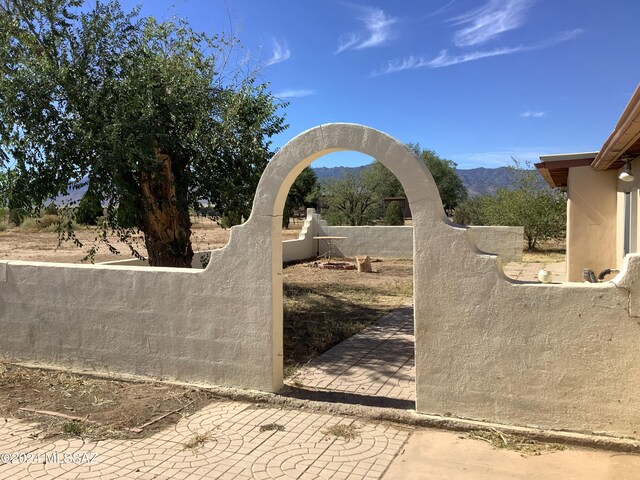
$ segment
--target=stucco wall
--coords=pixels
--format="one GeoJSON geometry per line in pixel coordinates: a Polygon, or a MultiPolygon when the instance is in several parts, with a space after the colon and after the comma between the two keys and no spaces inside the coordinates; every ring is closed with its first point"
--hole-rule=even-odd
{"type": "Polygon", "coordinates": [[[448,223],[432,178],[425,165],[400,143],[380,132],[359,125],[331,124],[311,129],[292,140],[274,156],[260,180],[251,216],[244,225],[232,228],[228,246],[213,252],[206,270],[48,264],[28,262],[0,262],[0,355],[9,358],[275,391],[282,386],[282,276],[281,215],[288,190],[301,170],[322,155],[344,149],[360,151],[383,162],[400,181],[412,207],[414,227],[414,299],[417,411],[515,424],[605,433],[640,438],[640,255],[628,256],[624,271],[611,282],[600,284],[542,284],[513,281],[504,276],[495,256],[479,252],[466,229],[448,223]]]}
{"type": "Polygon", "coordinates": [[[272,324],[270,314],[272,299],[270,268],[260,261],[247,263],[246,258],[264,258],[263,243],[259,241],[260,232],[270,230],[271,225],[262,221],[262,228],[247,226],[232,234],[232,240],[226,248],[213,251],[209,269],[201,270],[99,265],[79,265],[8,261],[0,262],[0,269],[3,273],[0,284],[0,354],[9,358],[104,371],[142,374],[189,381],[203,381],[223,385],[272,390],[272,343],[281,341],[281,336],[275,340],[271,336],[272,324]]]}
{"type": "Polygon", "coordinates": [[[614,268],[619,264],[616,240],[617,220],[617,171],[595,171],[589,166],[569,168],[568,187],[567,218],[567,281],[574,282],[582,281],[582,273],[584,268],[588,268],[594,271],[596,275],[601,271],[607,268],[614,268]]]}
{"type": "MultiPolygon", "coordinates": [[[[323,255],[328,251],[328,244],[323,240],[312,240],[314,236],[336,236],[345,238],[333,241],[333,249],[332,254],[338,257],[352,257],[366,255],[374,257],[399,258],[411,258],[413,254],[413,226],[330,226],[312,209],[308,209],[307,218],[298,240],[283,241],[284,262],[310,258],[318,254],[323,255]]],[[[481,227],[467,227],[470,237],[481,251],[498,255],[505,262],[518,261],[522,259],[524,227],[485,226],[481,227]]]]}

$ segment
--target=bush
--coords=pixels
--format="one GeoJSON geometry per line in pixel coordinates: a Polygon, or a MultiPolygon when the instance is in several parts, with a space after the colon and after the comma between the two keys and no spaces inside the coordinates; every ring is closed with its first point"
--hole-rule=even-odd
{"type": "Polygon", "coordinates": [[[87,193],[82,197],[75,215],[75,219],[78,223],[88,225],[97,225],[98,218],[104,215],[102,204],[99,198],[89,193],[87,193]]]}
{"type": "Polygon", "coordinates": [[[391,201],[387,207],[384,219],[384,224],[386,225],[397,226],[404,225],[404,216],[399,202],[395,201],[391,201]]]}
{"type": "Polygon", "coordinates": [[[19,208],[13,208],[9,210],[8,220],[10,224],[16,226],[20,226],[23,222],[25,220],[26,214],[24,210],[19,208]]]}
{"type": "Polygon", "coordinates": [[[57,215],[58,213],[58,209],[54,202],[51,202],[43,209],[41,215],[45,216],[46,215],[57,215]]]}

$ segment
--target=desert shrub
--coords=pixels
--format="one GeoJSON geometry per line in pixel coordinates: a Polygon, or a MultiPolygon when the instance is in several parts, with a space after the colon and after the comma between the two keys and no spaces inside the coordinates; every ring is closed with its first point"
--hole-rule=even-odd
{"type": "Polygon", "coordinates": [[[41,214],[42,216],[49,215],[57,215],[58,213],[58,209],[54,202],[50,202],[42,211],[41,214]]]}
{"type": "Polygon", "coordinates": [[[35,220],[40,229],[45,229],[51,226],[54,226],[59,223],[60,219],[57,214],[46,214],[35,220]]]}
{"type": "Polygon", "coordinates": [[[8,225],[4,223],[0,223],[0,232],[2,232],[8,229],[8,225]]]}
{"type": "Polygon", "coordinates": [[[99,198],[90,194],[85,194],[81,200],[75,215],[75,219],[79,224],[92,225],[97,225],[98,218],[104,215],[101,202],[99,198]]]}
{"type": "Polygon", "coordinates": [[[384,224],[386,225],[397,226],[404,225],[404,217],[400,203],[396,201],[391,201],[387,207],[384,219],[384,224]]]}
{"type": "Polygon", "coordinates": [[[13,208],[9,210],[8,219],[9,223],[15,226],[20,226],[23,222],[25,220],[26,214],[24,210],[20,208],[13,208]]]}

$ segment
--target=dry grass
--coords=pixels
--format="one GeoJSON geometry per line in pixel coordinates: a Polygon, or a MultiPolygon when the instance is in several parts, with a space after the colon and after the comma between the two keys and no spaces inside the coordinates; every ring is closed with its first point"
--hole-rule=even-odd
{"type": "Polygon", "coordinates": [[[496,448],[506,449],[518,452],[524,456],[531,455],[541,455],[544,453],[566,450],[567,446],[551,443],[542,443],[522,436],[507,434],[500,431],[497,429],[493,428],[489,430],[476,430],[469,433],[468,437],[474,439],[484,441],[496,448]]]}
{"type": "Polygon", "coordinates": [[[63,371],[29,368],[7,363],[0,363],[0,415],[23,418],[40,423],[38,438],[46,438],[63,435],[83,436],[95,439],[108,438],[137,438],[148,435],[180,419],[182,415],[195,411],[214,401],[214,397],[206,392],[193,388],[174,386],[152,382],[130,382],[68,373],[63,371]],[[140,434],[131,430],[177,409],[181,410],[144,428],[140,434]],[[25,409],[32,410],[54,412],[60,416],[21,410],[25,409]],[[82,419],[72,421],[64,416],[82,419]]]}
{"type": "Polygon", "coordinates": [[[348,441],[353,440],[359,437],[359,427],[354,423],[348,425],[342,424],[337,424],[333,425],[322,431],[325,436],[331,436],[343,439],[348,442],[348,441]]]}
{"type": "Polygon", "coordinates": [[[362,273],[351,270],[327,270],[309,267],[310,264],[298,264],[284,269],[284,349],[285,375],[289,376],[293,374],[297,365],[303,364],[337,344],[350,337],[394,309],[411,302],[412,296],[412,260],[385,260],[373,263],[374,273],[362,273]]]}
{"type": "Polygon", "coordinates": [[[201,432],[195,434],[185,441],[182,445],[184,449],[188,449],[195,450],[201,447],[208,441],[212,438],[213,435],[211,431],[206,431],[199,433],[201,432]]]}
{"type": "Polygon", "coordinates": [[[282,425],[275,423],[271,423],[269,424],[264,424],[259,427],[260,432],[271,431],[279,431],[277,432],[285,431],[285,427],[282,425]]]}

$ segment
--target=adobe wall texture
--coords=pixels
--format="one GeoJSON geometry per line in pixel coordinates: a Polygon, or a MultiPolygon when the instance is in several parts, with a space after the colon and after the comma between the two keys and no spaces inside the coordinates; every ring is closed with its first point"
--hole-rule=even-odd
{"type": "MultiPolygon", "coordinates": [[[[283,241],[283,256],[285,262],[306,259],[327,253],[328,247],[324,240],[313,240],[313,236],[331,236],[346,237],[333,242],[332,254],[337,257],[351,257],[367,255],[374,257],[399,258],[411,258],[413,254],[413,226],[330,226],[312,209],[308,209],[306,220],[298,239],[283,241]]],[[[520,261],[522,257],[524,227],[486,226],[467,227],[471,239],[481,251],[499,256],[502,262],[520,261]]]]}
{"type": "Polygon", "coordinates": [[[294,138],[273,157],[259,183],[250,220],[232,230],[228,246],[213,252],[206,270],[45,264],[13,261],[0,262],[0,355],[9,358],[273,391],[282,387],[282,277],[281,216],[288,189],[303,168],[322,155],[340,150],[355,150],[371,156],[385,164],[402,183],[414,216],[414,297],[417,411],[515,424],[605,433],[640,438],[640,255],[627,256],[624,270],[610,283],[540,285],[506,279],[495,256],[481,253],[470,239],[468,230],[448,223],[432,177],[424,165],[403,144],[374,129],[348,123],[319,126],[294,138]]]}

